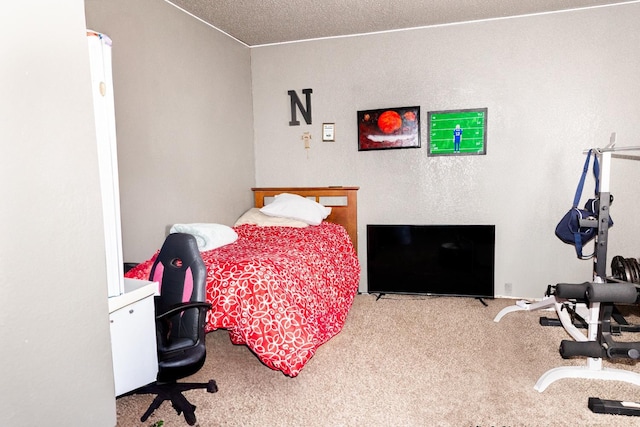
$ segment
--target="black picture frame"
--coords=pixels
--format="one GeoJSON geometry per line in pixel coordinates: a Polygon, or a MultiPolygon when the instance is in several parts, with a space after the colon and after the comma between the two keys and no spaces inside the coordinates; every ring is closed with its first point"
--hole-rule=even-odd
{"type": "Polygon", "coordinates": [[[420,106],[412,106],[410,107],[388,108],[358,111],[357,113],[358,127],[358,151],[412,148],[421,148],[420,121],[420,106]]]}

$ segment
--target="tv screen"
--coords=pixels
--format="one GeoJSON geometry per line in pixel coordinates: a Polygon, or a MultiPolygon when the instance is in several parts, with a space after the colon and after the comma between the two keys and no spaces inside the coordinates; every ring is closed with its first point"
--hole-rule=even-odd
{"type": "Polygon", "coordinates": [[[483,298],[494,298],[494,271],[495,225],[367,225],[367,258],[368,292],[384,294],[389,293],[463,296],[483,298]]]}
{"type": "Polygon", "coordinates": [[[443,155],[486,155],[487,145],[487,107],[477,109],[469,109],[428,112],[428,155],[436,156],[443,155]]]}

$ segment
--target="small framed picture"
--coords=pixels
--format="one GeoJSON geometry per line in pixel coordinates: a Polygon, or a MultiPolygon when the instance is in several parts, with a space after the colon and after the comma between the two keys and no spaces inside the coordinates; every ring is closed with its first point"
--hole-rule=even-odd
{"type": "Polygon", "coordinates": [[[335,141],[335,123],[323,123],[322,128],[322,141],[325,141],[330,142],[335,141]]]}

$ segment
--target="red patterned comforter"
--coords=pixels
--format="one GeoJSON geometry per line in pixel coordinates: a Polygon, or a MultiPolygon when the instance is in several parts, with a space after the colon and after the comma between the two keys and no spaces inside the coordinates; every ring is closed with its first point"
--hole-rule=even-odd
{"type": "MultiPolygon", "coordinates": [[[[239,238],[235,243],[201,253],[207,268],[207,300],[214,305],[207,318],[207,332],[220,328],[228,329],[233,344],[245,344],[268,366],[292,377],[296,376],[318,348],[341,330],[358,288],[360,269],[358,259],[345,228],[324,221],[321,225],[303,228],[281,227],[259,227],[252,225],[242,225],[235,228],[239,238]]],[[[127,272],[127,277],[147,279],[156,256],[127,272]]]]}

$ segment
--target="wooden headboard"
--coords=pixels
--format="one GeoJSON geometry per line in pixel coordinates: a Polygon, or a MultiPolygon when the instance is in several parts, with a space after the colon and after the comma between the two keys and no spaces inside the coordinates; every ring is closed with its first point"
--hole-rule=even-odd
{"type": "Polygon", "coordinates": [[[272,187],[270,188],[252,188],[254,195],[254,207],[260,208],[269,203],[272,198],[281,193],[287,193],[296,194],[306,198],[310,198],[332,209],[331,213],[326,220],[335,223],[342,225],[346,229],[357,253],[357,192],[360,187],[272,187]]]}

